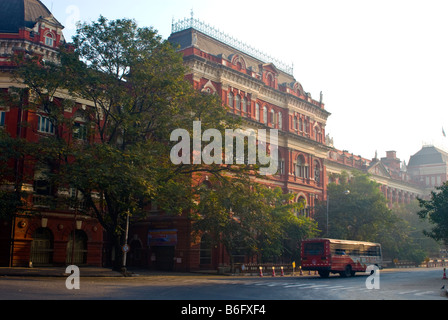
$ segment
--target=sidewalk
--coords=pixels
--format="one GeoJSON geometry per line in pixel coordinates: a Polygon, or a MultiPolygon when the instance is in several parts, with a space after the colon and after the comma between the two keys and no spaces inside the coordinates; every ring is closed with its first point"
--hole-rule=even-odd
{"type": "MultiPolygon", "coordinates": [[[[16,267],[12,268],[4,267],[0,267],[0,278],[3,277],[67,277],[71,274],[66,273],[66,267],[16,267]]],[[[257,278],[258,274],[219,274],[214,270],[204,270],[188,272],[159,271],[140,268],[129,268],[127,272],[127,277],[139,277],[162,276],[208,276],[212,275],[216,276],[225,277],[231,276],[257,278]]],[[[97,267],[81,266],[80,268],[80,277],[125,277],[123,273],[118,271],[115,271],[110,268],[97,267]]],[[[308,276],[308,272],[304,273],[303,277],[308,276]]],[[[300,276],[297,271],[294,276],[300,276]]],[[[270,274],[266,274],[265,277],[271,277],[270,274]]],[[[284,277],[290,277],[293,276],[289,274],[284,277]]],[[[276,277],[281,278],[279,273],[276,277]]],[[[316,276],[313,272],[311,276],[316,276]]]]}
{"type": "MultiPolygon", "coordinates": [[[[66,267],[38,267],[34,268],[18,267],[10,268],[4,267],[0,267],[0,277],[16,276],[25,277],[66,277],[71,274],[66,273],[66,267]]],[[[80,267],[80,275],[84,277],[123,277],[123,274],[108,268],[94,267],[80,267]]]]}

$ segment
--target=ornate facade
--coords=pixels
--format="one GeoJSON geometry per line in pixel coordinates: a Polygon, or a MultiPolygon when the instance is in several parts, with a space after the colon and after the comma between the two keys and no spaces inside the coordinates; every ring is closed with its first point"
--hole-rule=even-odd
{"type": "MultiPolygon", "coordinates": [[[[103,233],[101,225],[95,219],[77,214],[69,200],[72,196],[72,190],[54,190],[45,178],[45,168],[37,168],[33,162],[17,161],[13,165],[15,177],[20,176],[25,177],[20,186],[25,197],[26,205],[10,220],[0,221],[0,266],[58,265],[77,264],[102,265],[103,233]]],[[[43,60],[57,61],[57,48],[65,41],[62,33],[63,27],[53,16],[49,10],[38,0],[0,0],[0,90],[6,92],[12,87],[19,86],[11,77],[10,71],[13,67],[11,56],[21,53],[40,56],[43,60]]],[[[30,110],[0,103],[0,130],[4,130],[13,137],[36,141],[46,136],[55,134],[55,128],[43,110],[30,110]]],[[[64,113],[66,117],[75,117],[77,109],[86,107],[88,101],[78,101],[74,107],[64,113]]],[[[2,188],[15,189],[13,181],[6,184],[2,181],[2,188]]],[[[54,99],[64,99],[63,93],[54,95],[54,99]]],[[[25,103],[32,99],[28,93],[25,97],[25,103]]]]}
{"type": "Polygon", "coordinates": [[[184,61],[190,71],[186,75],[197,90],[218,94],[230,113],[243,119],[244,127],[252,129],[279,129],[279,169],[276,175],[264,183],[280,187],[286,192],[294,193],[297,201],[304,199],[306,206],[305,213],[308,215],[316,200],[325,198],[327,176],[324,163],[330,149],[325,142],[325,133],[326,121],[330,115],[321,99],[315,100],[292,75],[292,67],[262,53],[198,20],[192,18],[173,24],[173,32],[169,38],[170,42],[178,44],[184,55],[184,61]]]}
{"type": "MultiPolygon", "coordinates": [[[[326,130],[326,123],[329,115],[321,96],[316,101],[294,77],[292,67],[253,48],[191,17],[174,24],[169,41],[178,45],[189,71],[186,76],[197,90],[219,95],[224,105],[230,113],[243,119],[244,127],[252,129],[279,129],[279,153],[278,172],[273,176],[259,181],[271,186],[277,186],[295,195],[295,201],[305,201],[305,209],[299,213],[311,217],[316,201],[326,201],[326,187],[336,174],[354,169],[370,173],[373,179],[378,182],[390,203],[407,203],[416,197],[427,194],[428,188],[447,180],[446,154],[439,152],[421,152],[411,159],[406,171],[394,152],[389,152],[385,158],[368,160],[334,148],[326,130]],[[422,160],[422,156],[438,153],[430,160],[422,160]]],[[[102,228],[97,221],[86,216],[78,216],[73,208],[55,206],[53,200],[70,196],[71,190],[52,190],[45,183],[44,175],[33,167],[17,165],[17,170],[25,171],[35,178],[23,183],[23,189],[28,192],[29,215],[19,214],[10,221],[0,221],[0,265],[57,264],[62,265],[67,263],[101,265],[104,247],[102,228]]],[[[170,270],[190,270],[202,268],[214,268],[229,261],[223,247],[211,249],[192,238],[190,221],[185,217],[165,217],[153,206],[148,220],[136,224],[131,228],[129,242],[131,248],[128,264],[170,270]]],[[[45,60],[56,60],[58,45],[64,42],[63,27],[39,0],[0,0],[0,90],[5,91],[14,84],[9,71],[13,66],[9,57],[18,52],[39,55],[45,60]]],[[[34,141],[53,133],[54,128],[43,113],[22,110],[0,104],[0,130],[5,130],[12,136],[34,141]]],[[[76,109],[90,106],[88,101],[77,101],[76,106],[66,112],[66,117],[76,117],[76,109]]]]}

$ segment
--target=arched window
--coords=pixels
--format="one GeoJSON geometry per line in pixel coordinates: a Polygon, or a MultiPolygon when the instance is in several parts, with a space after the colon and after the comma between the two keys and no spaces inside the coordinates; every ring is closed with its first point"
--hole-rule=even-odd
{"type": "Polygon", "coordinates": [[[54,238],[52,232],[47,228],[39,228],[33,233],[32,237],[33,239],[31,243],[31,261],[34,266],[44,265],[48,265],[52,264],[53,260],[53,243],[54,238]]]}
{"type": "Polygon", "coordinates": [[[255,107],[255,119],[258,121],[260,121],[260,107],[258,103],[257,103],[255,107]]]}
{"type": "Polygon", "coordinates": [[[79,140],[87,140],[87,120],[85,116],[81,113],[77,112],[74,120],[75,122],[73,126],[73,138],[79,140]]]}
{"type": "Polygon", "coordinates": [[[267,85],[271,87],[274,87],[275,85],[274,79],[273,75],[269,73],[267,76],[267,85]]]}
{"type": "Polygon", "coordinates": [[[87,263],[87,244],[88,238],[86,234],[83,230],[74,230],[74,232],[70,233],[69,237],[69,241],[67,242],[66,259],[66,264],[78,265],[82,265],[87,263]],[[74,233],[74,239],[72,238],[74,233]]]}
{"type": "Polygon", "coordinates": [[[248,101],[246,97],[243,99],[242,111],[245,113],[247,113],[247,109],[248,101]]]}
{"type": "Polygon", "coordinates": [[[283,122],[282,117],[282,113],[280,112],[278,112],[278,129],[282,129],[282,120],[283,122]]]}
{"type": "Polygon", "coordinates": [[[229,107],[233,108],[234,106],[234,96],[232,92],[229,92],[228,97],[228,103],[229,107]]]}
{"type": "Polygon", "coordinates": [[[236,95],[235,100],[235,106],[236,110],[241,110],[241,99],[239,95],[236,95]]]}
{"type": "Polygon", "coordinates": [[[54,46],[55,39],[54,38],[53,34],[49,32],[50,33],[48,33],[44,36],[45,40],[45,45],[52,47],[54,46]]]}
{"type": "Polygon", "coordinates": [[[270,115],[270,122],[271,126],[273,126],[274,128],[275,124],[275,111],[272,109],[271,108],[270,115]]]}
{"type": "Polygon", "coordinates": [[[299,117],[299,131],[303,131],[303,122],[301,117],[299,117]]]}
{"type": "Polygon", "coordinates": [[[300,210],[296,211],[296,215],[299,216],[299,215],[304,216],[305,216],[306,212],[306,201],[305,197],[301,196],[297,198],[297,203],[302,203],[302,206],[300,210]]]}
{"type": "Polygon", "coordinates": [[[298,126],[297,121],[297,117],[295,116],[293,116],[293,129],[297,131],[298,127],[296,126],[298,126]]]}
{"type": "Polygon", "coordinates": [[[297,158],[295,170],[295,173],[296,177],[304,178],[308,178],[309,174],[308,173],[308,166],[305,161],[305,159],[303,155],[299,155],[297,158]]]}
{"type": "Polygon", "coordinates": [[[314,179],[316,183],[317,184],[319,185],[321,181],[321,167],[319,161],[315,160],[314,163],[314,179]]]}

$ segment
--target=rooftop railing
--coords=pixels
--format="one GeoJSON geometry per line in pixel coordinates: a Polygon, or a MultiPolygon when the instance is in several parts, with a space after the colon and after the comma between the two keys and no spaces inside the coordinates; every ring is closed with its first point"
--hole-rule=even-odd
{"type": "Polygon", "coordinates": [[[293,75],[293,64],[289,65],[253,47],[248,45],[244,42],[233,37],[206,23],[192,17],[190,18],[186,18],[177,22],[172,21],[172,33],[178,32],[192,28],[205,34],[244,53],[253,57],[266,63],[272,63],[279,69],[288,74],[293,75]]]}

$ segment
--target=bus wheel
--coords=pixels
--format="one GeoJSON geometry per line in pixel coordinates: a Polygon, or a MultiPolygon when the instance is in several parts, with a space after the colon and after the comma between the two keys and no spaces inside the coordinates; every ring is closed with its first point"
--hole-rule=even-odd
{"type": "Polygon", "coordinates": [[[320,271],[318,272],[320,276],[320,277],[324,278],[328,278],[330,273],[329,271],[320,271]]]}
{"type": "Polygon", "coordinates": [[[353,275],[351,266],[349,265],[347,265],[344,271],[340,273],[341,277],[349,277],[353,275]]]}

